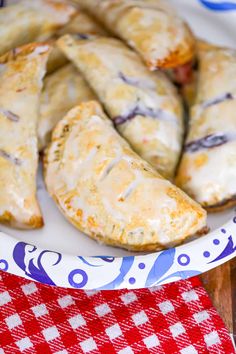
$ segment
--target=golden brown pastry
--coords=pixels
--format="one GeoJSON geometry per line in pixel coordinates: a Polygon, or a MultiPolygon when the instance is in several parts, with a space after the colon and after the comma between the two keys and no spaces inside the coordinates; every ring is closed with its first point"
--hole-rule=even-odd
{"type": "Polygon", "coordinates": [[[88,33],[93,34],[97,34],[106,35],[107,31],[90,16],[86,13],[80,10],[79,10],[76,15],[68,24],[63,27],[56,33],[57,37],[59,37],[66,34],[84,34],[88,33]]]}
{"type": "Polygon", "coordinates": [[[174,67],[185,63],[192,59],[194,54],[195,40],[193,34],[188,26],[176,13],[170,6],[167,1],[156,0],[77,0],[77,3],[82,6],[106,26],[111,31],[126,42],[140,54],[150,69],[174,67]]]}
{"type": "Polygon", "coordinates": [[[52,142],[47,150],[45,158],[45,182],[49,192],[66,218],[82,231],[91,237],[107,244],[138,251],[150,251],[172,246],[183,241],[191,235],[202,232],[206,224],[206,212],[183,192],[162,177],[146,162],[133,152],[127,143],[115,130],[98,103],[91,101],[80,105],[72,109],[57,125],[52,136],[52,142]]]}
{"type": "Polygon", "coordinates": [[[191,110],[191,115],[189,131],[182,160],[179,169],[177,179],[177,184],[187,192],[191,196],[210,211],[217,211],[232,205],[236,204],[236,96],[236,88],[234,80],[236,72],[236,51],[231,49],[222,48],[203,43],[199,43],[199,74],[196,100],[194,105],[191,110]]]}
{"type": "Polygon", "coordinates": [[[51,131],[58,121],[73,107],[81,102],[93,99],[95,96],[79,72],[72,64],[68,64],[45,78],[43,91],[41,96],[40,107],[40,114],[38,128],[39,149],[42,150],[49,143],[51,135],[51,131]]]}
{"type": "Polygon", "coordinates": [[[66,24],[75,13],[76,9],[70,5],[61,2],[56,0],[22,0],[18,3],[8,7],[0,9],[0,31],[1,35],[0,48],[0,55],[1,55],[18,46],[34,41],[44,41],[50,37],[62,26],[66,24]]]}
{"type": "Polygon", "coordinates": [[[74,63],[85,77],[103,104],[110,117],[121,134],[131,145],[134,150],[143,158],[153,165],[162,175],[169,178],[173,177],[182,147],[183,126],[182,111],[182,105],[173,85],[162,72],[152,73],[146,68],[136,53],[127,47],[119,40],[106,37],[91,37],[83,40],[67,35],[59,39],[58,45],[74,63]]]}
{"type": "MultiPolygon", "coordinates": [[[[65,34],[76,34],[80,37],[84,37],[88,34],[108,35],[107,33],[95,20],[85,13],[80,10],[75,17],[65,26],[60,29],[55,35],[55,38],[59,38],[61,36],[65,34]]],[[[54,39],[52,42],[53,48],[50,54],[47,66],[47,73],[51,73],[64,65],[68,62],[68,60],[65,55],[63,55],[62,51],[57,47],[54,39]]]]}
{"type": "Polygon", "coordinates": [[[49,52],[49,46],[45,44],[29,44],[11,51],[0,58],[0,129],[1,133],[0,146],[0,222],[7,223],[14,227],[21,228],[37,228],[43,226],[43,221],[36,197],[36,175],[38,162],[37,141],[37,125],[40,93],[42,85],[42,81],[45,71],[46,63],[49,52]]]}

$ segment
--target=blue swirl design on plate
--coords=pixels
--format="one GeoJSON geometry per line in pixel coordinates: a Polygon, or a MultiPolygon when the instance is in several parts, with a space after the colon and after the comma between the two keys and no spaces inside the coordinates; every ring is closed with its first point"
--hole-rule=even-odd
{"type": "Polygon", "coordinates": [[[80,289],[82,288],[87,284],[88,280],[88,276],[87,274],[84,270],[80,269],[75,269],[69,273],[68,280],[71,286],[75,288],[80,289]],[[79,282],[75,281],[74,277],[77,275],[80,275],[82,278],[83,279],[79,282]]]}
{"type": "Polygon", "coordinates": [[[173,249],[166,250],[161,253],[156,259],[148,275],[145,285],[145,287],[149,287],[153,286],[157,284],[159,279],[170,269],[174,262],[175,256],[175,252],[176,252],[175,248],[171,248],[173,249]]]}
{"type": "Polygon", "coordinates": [[[214,11],[229,11],[236,10],[236,2],[230,1],[221,1],[199,0],[200,4],[201,3],[207,8],[214,11]]]}
{"type": "Polygon", "coordinates": [[[50,285],[56,285],[46,272],[42,264],[42,259],[43,255],[47,253],[52,254],[58,254],[58,259],[52,266],[56,265],[61,261],[62,255],[59,253],[46,250],[43,251],[35,258],[33,254],[37,249],[37,247],[23,242],[18,242],[14,248],[13,253],[13,258],[15,262],[25,273],[29,277],[39,282],[44,283],[50,285]],[[24,261],[27,253],[31,256],[28,262],[24,261]],[[31,247],[31,250],[26,250],[27,246],[31,247]],[[35,266],[34,261],[37,261],[35,266]]]}
{"type": "Polygon", "coordinates": [[[85,264],[91,267],[100,267],[103,265],[96,265],[98,264],[94,265],[92,264],[83,257],[82,256],[78,256],[79,259],[85,264]]]}
{"type": "Polygon", "coordinates": [[[121,285],[124,280],[125,277],[131,268],[133,264],[135,258],[134,256],[130,256],[128,257],[123,257],[121,265],[119,270],[119,274],[115,279],[101,287],[97,288],[97,290],[111,290],[116,288],[120,285],[121,285]]]}
{"type": "Polygon", "coordinates": [[[114,262],[115,258],[116,257],[110,256],[95,256],[92,258],[98,258],[104,261],[105,262],[111,263],[114,262]]]}
{"type": "MultiPolygon", "coordinates": [[[[100,259],[104,262],[111,263],[115,260],[115,257],[109,256],[111,257],[107,256],[95,256],[90,258],[99,259],[100,259]]],[[[100,267],[104,265],[102,264],[95,264],[95,265],[91,263],[92,262],[87,260],[83,257],[81,256],[77,257],[85,264],[91,267],[100,267]]]]}
{"type": "Polygon", "coordinates": [[[209,264],[223,259],[224,258],[229,256],[233,254],[234,252],[236,255],[236,245],[234,245],[233,241],[232,236],[229,236],[228,238],[228,242],[225,248],[220,254],[220,255],[215,258],[215,259],[208,263],[209,264]]]}

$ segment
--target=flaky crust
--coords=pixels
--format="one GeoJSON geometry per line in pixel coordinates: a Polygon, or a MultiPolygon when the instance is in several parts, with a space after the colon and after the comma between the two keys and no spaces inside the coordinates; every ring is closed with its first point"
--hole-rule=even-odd
{"type": "Polygon", "coordinates": [[[179,66],[189,61],[193,58],[195,50],[195,39],[189,27],[175,12],[166,1],[156,0],[105,0],[101,1],[97,0],[77,0],[77,2],[98,19],[111,31],[124,40],[141,55],[143,59],[150,69],[154,70],[158,68],[167,68],[179,66]]]}
{"type": "Polygon", "coordinates": [[[46,40],[50,37],[62,26],[66,24],[75,13],[76,9],[70,5],[54,0],[23,0],[16,4],[2,9],[0,10],[0,31],[1,35],[0,48],[0,55],[1,55],[14,48],[33,41],[42,41],[46,40]]]}
{"type": "Polygon", "coordinates": [[[235,196],[228,200],[224,200],[221,202],[217,204],[209,206],[206,206],[205,209],[210,213],[222,212],[223,211],[230,208],[235,206],[236,204],[236,196],[235,196]]]}
{"type": "Polygon", "coordinates": [[[57,46],[55,40],[61,36],[65,34],[75,34],[79,35],[84,34],[89,34],[104,35],[102,36],[108,35],[104,28],[100,25],[92,18],[84,12],[80,10],[76,14],[70,22],[55,33],[54,40],[52,41],[53,49],[50,54],[47,66],[47,73],[51,73],[64,65],[68,62],[67,58],[57,46]]]}
{"type": "Polygon", "coordinates": [[[43,150],[49,142],[51,137],[51,131],[59,120],[63,118],[66,113],[72,108],[82,102],[90,100],[95,98],[95,96],[79,72],[72,64],[68,64],[45,78],[43,90],[40,100],[40,113],[38,127],[39,150],[43,150]]]}
{"type": "Polygon", "coordinates": [[[191,235],[204,230],[206,223],[206,213],[201,207],[168,181],[164,179],[148,164],[132,151],[128,144],[119,136],[97,102],[86,102],[73,109],[59,122],[52,135],[52,142],[47,150],[44,163],[45,181],[48,191],[66,217],[79,229],[100,242],[138,251],[147,251],[156,250],[171,246],[181,242],[191,235]]]}
{"type": "Polygon", "coordinates": [[[123,44],[120,40],[104,37],[94,37],[82,40],[68,35],[59,39],[58,45],[80,70],[99,98],[121,135],[131,144],[132,148],[146,160],[164,176],[171,179],[173,177],[182,147],[183,129],[183,115],[181,102],[173,85],[162,72],[151,73],[141,61],[137,54],[123,44]]]}
{"type": "Polygon", "coordinates": [[[47,59],[49,52],[49,46],[46,44],[38,44],[34,43],[16,49],[6,54],[0,58],[0,129],[1,133],[0,148],[0,221],[18,228],[37,228],[43,226],[43,221],[36,197],[36,176],[38,161],[36,128],[38,119],[39,99],[47,59]]]}
{"type": "Polygon", "coordinates": [[[236,73],[236,52],[230,49],[218,47],[204,42],[198,42],[199,61],[200,65],[197,92],[195,103],[191,110],[191,115],[189,131],[186,143],[186,148],[179,169],[176,183],[210,212],[220,211],[235,205],[236,186],[235,182],[236,178],[236,91],[234,80],[236,73]]]}

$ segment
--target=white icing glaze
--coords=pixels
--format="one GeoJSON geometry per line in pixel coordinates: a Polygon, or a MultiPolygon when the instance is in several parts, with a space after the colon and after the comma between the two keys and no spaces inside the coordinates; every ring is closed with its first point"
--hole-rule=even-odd
{"type": "MultiPolygon", "coordinates": [[[[0,104],[1,110],[6,112],[11,111],[18,119],[6,119],[5,115],[0,114],[1,136],[0,149],[3,153],[0,158],[0,216],[3,221],[10,223],[13,227],[28,228],[36,228],[42,226],[42,218],[36,196],[36,176],[38,160],[37,141],[36,131],[38,116],[39,98],[42,85],[42,78],[45,72],[46,63],[48,55],[48,47],[40,55],[35,53],[37,44],[27,46],[18,50],[13,61],[9,58],[5,65],[5,70],[1,72],[0,85],[0,104]],[[34,52],[33,56],[30,54],[34,52]]],[[[38,44],[40,53],[42,47],[38,44]]]]}
{"type": "Polygon", "coordinates": [[[5,53],[10,50],[24,44],[38,41],[38,42],[46,40],[52,36],[57,31],[59,27],[65,25],[76,11],[74,7],[68,4],[57,4],[52,1],[40,0],[22,0],[11,6],[1,8],[0,15],[0,30],[1,36],[0,51],[0,55],[5,53]]]}
{"type": "Polygon", "coordinates": [[[141,112],[124,124],[117,124],[117,128],[121,134],[142,157],[147,159],[154,167],[168,177],[172,177],[181,151],[183,130],[182,109],[180,101],[173,86],[162,73],[152,73],[148,71],[134,52],[125,47],[120,41],[107,38],[99,38],[92,40],[79,41],[70,36],[64,36],[59,41],[59,46],[81,71],[104,105],[111,118],[115,119],[118,117],[129,117],[129,114],[136,109],[141,112]]]}
{"type": "MultiPolygon", "coordinates": [[[[148,64],[151,69],[155,69],[158,61],[163,62],[173,53],[179,50],[179,56],[184,52],[183,57],[190,48],[193,43],[193,39],[192,35],[185,25],[183,20],[179,17],[166,1],[156,0],[137,1],[131,0],[123,0],[115,1],[107,0],[103,1],[89,0],[81,0],[80,3],[90,12],[101,21],[113,32],[124,40],[131,46],[138,51],[148,64]]],[[[178,58],[176,54],[176,61],[180,60],[179,64],[183,64],[184,58],[178,58]]],[[[189,59],[185,58],[185,62],[191,59],[189,56],[189,59]]],[[[191,56],[191,52],[187,55],[191,56]]]]}
{"type": "Polygon", "coordinates": [[[180,166],[177,178],[177,183],[200,203],[205,206],[213,206],[224,203],[235,198],[236,194],[236,144],[235,140],[236,136],[236,95],[236,87],[234,78],[236,71],[236,52],[222,48],[204,44],[203,50],[200,46],[200,68],[197,98],[196,103],[191,112],[190,127],[187,139],[187,143],[197,142],[203,140],[209,136],[216,137],[220,135],[226,138],[220,146],[199,148],[196,152],[187,150],[184,154],[180,166]],[[226,99],[228,94],[230,98],[226,99]]]}
{"type": "Polygon", "coordinates": [[[45,171],[46,184],[50,193],[59,204],[64,214],[78,227],[86,233],[94,237],[101,235],[105,241],[127,247],[145,248],[145,244],[154,244],[167,245],[195,232],[205,225],[205,212],[172,184],[158,175],[151,167],[136,155],[114,129],[96,102],[89,102],[73,109],[68,114],[58,125],[53,135],[53,142],[47,152],[45,171]],[[68,131],[65,136],[63,130],[68,126],[68,131]],[[59,150],[59,155],[55,152],[59,150]]]}
{"type": "MultiPolygon", "coordinates": [[[[236,142],[232,141],[222,146],[210,149],[207,153],[207,163],[201,167],[198,168],[194,167],[194,163],[188,165],[188,174],[195,177],[186,184],[186,188],[191,194],[195,195],[198,201],[203,204],[207,204],[211,201],[211,204],[216,204],[222,201],[230,198],[236,195],[236,142]]],[[[202,154],[202,150],[197,153],[193,154],[192,159],[196,160],[198,156],[202,154]]]]}

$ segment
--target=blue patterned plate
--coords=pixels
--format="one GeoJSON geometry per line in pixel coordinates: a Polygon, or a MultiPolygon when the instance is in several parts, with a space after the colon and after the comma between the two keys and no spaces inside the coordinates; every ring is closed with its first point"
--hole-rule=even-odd
{"type": "MultiPolygon", "coordinates": [[[[51,285],[82,289],[115,289],[149,287],[187,278],[207,271],[227,261],[236,256],[236,211],[232,210],[210,216],[209,223],[213,231],[204,237],[172,249],[145,255],[136,255],[123,250],[105,246],[97,243],[79,232],[64,219],[46,193],[41,176],[39,176],[38,184],[39,196],[45,220],[45,226],[42,230],[30,231],[24,231],[11,230],[1,225],[0,240],[0,269],[17,275],[51,285]]],[[[174,6],[178,5],[178,10],[189,23],[198,36],[216,43],[234,47],[235,43],[236,19],[236,1],[200,0],[169,0],[174,6]]]]}

